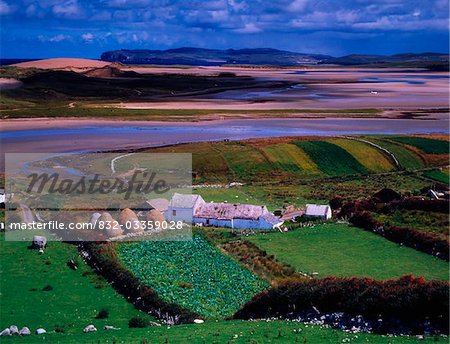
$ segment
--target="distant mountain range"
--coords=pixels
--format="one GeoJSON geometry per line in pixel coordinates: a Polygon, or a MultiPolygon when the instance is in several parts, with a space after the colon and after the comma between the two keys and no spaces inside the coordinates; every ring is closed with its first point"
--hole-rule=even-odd
{"type": "Polygon", "coordinates": [[[448,54],[432,53],[423,53],[419,54],[409,53],[386,56],[372,55],[358,55],[354,54],[340,57],[335,57],[327,55],[299,53],[268,48],[248,49],[229,49],[225,50],[196,48],[185,47],[176,49],[162,50],[119,50],[104,52],[101,56],[101,60],[111,62],[119,62],[127,64],[183,65],[206,66],[233,65],[265,65],[288,66],[315,65],[323,64],[350,65],[403,65],[412,67],[416,65],[448,64],[449,59],[448,54]]]}

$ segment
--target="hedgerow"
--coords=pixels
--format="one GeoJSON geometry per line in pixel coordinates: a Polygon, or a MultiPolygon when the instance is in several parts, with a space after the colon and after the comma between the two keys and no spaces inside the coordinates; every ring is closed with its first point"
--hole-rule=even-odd
{"type": "Polygon", "coordinates": [[[434,330],[439,333],[448,333],[449,329],[449,283],[440,281],[426,281],[422,278],[415,278],[409,275],[398,279],[385,281],[378,281],[367,278],[337,278],[333,277],[285,284],[257,295],[234,315],[236,319],[251,319],[275,317],[288,318],[294,318],[303,312],[312,309],[318,313],[342,312],[355,315],[361,315],[378,323],[380,318],[385,325],[373,329],[378,332],[385,332],[389,322],[401,323],[402,328],[406,328],[409,333],[423,333],[426,323],[432,323],[434,330]]]}

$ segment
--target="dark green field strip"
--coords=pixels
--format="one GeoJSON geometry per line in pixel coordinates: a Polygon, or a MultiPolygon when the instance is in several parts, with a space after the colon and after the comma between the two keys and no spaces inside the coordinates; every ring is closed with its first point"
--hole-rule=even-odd
{"type": "Polygon", "coordinates": [[[449,141],[440,140],[429,138],[418,137],[408,136],[391,136],[387,139],[397,142],[412,146],[417,148],[428,154],[449,154],[449,141]]]}
{"type": "Polygon", "coordinates": [[[423,176],[445,184],[450,184],[449,178],[449,174],[439,170],[430,170],[432,171],[427,171],[423,173],[423,176]]]}
{"type": "Polygon", "coordinates": [[[370,172],[362,165],[350,154],[340,147],[331,143],[323,141],[303,141],[295,143],[295,144],[306,152],[316,164],[322,172],[330,176],[336,176],[358,174],[366,174],[370,172]]]}
{"type": "Polygon", "coordinates": [[[407,169],[419,169],[425,167],[425,163],[423,161],[420,157],[403,146],[399,143],[396,143],[392,141],[388,141],[380,137],[375,138],[368,136],[367,140],[380,146],[392,153],[396,157],[400,164],[402,168],[407,169]]]}

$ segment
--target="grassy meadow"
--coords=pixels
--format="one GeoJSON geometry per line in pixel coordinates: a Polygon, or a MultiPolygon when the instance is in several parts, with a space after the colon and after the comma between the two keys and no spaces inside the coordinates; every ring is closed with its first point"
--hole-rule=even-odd
{"type": "Polygon", "coordinates": [[[346,224],[330,223],[308,228],[295,230],[285,233],[272,233],[249,236],[248,239],[280,261],[295,267],[300,272],[309,273],[318,272],[317,277],[338,276],[348,277],[353,276],[369,277],[380,280],[390,279],[409,274],[429,280],[448,280],[449,263],[407,247],[400,246],[377,235],[360,229],[351,227],[346,224]]]}
{"type": "Polygon", "coordinates": [[[80,333],[85,326],[92,323],[98,328],[108,325],[124,328],[128,327],[129,319],[136,316],[142,316],[152,320],[152,318],[137,310],[123,297],[115,292],[113,288],[101,277],[97,275],[80,259],[75,245],[59,242],[50,242],[44,254],[39,255],[38,250],[28,248],[29,242],[22,242],[4,241],[3,233],[0,237],[0,290],[1,294],[0,323],[1,330],[15,323],[18,327],[27,326],[33,331],[39,327],[45,328],[48,332],[55,331],[65,334],[71,334],[80,333]],[[66,264],[73,257],[78,263],[79,268],[75,271],[69,268],[66,264]],[[106,309],[109,314],[108,318],[102,319],[95,318],[102,309],[106,309]]]}

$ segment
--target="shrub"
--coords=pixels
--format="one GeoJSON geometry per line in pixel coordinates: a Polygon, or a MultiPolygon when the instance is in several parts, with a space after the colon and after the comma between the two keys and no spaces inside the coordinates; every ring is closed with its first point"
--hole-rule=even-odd
{"type": "Polygon", "coordinates": [[[52,291],[53,289],[54,288],[50,285],[47,285],[43,287],[42,290],[43,291],[52,291]]]}
{"type": "Polygon", "coordinates": [[[55,325],[54,331],[57,333],[65,333],[65,329],[63,325],[55,325]]]}
{"type": "Polygon", "coordinates": [[[109,317],[109,310],[105,308],[104,308],[100,310],[96,317],[96,319],[105,319],[109,317]]]}
{"type": "Polygon", "coordinates": [[[148,321],[145,319],[141,317],[134,317],[130,319],[128,324],[130,328],[144,328],[148,326],[148,321]]]}

